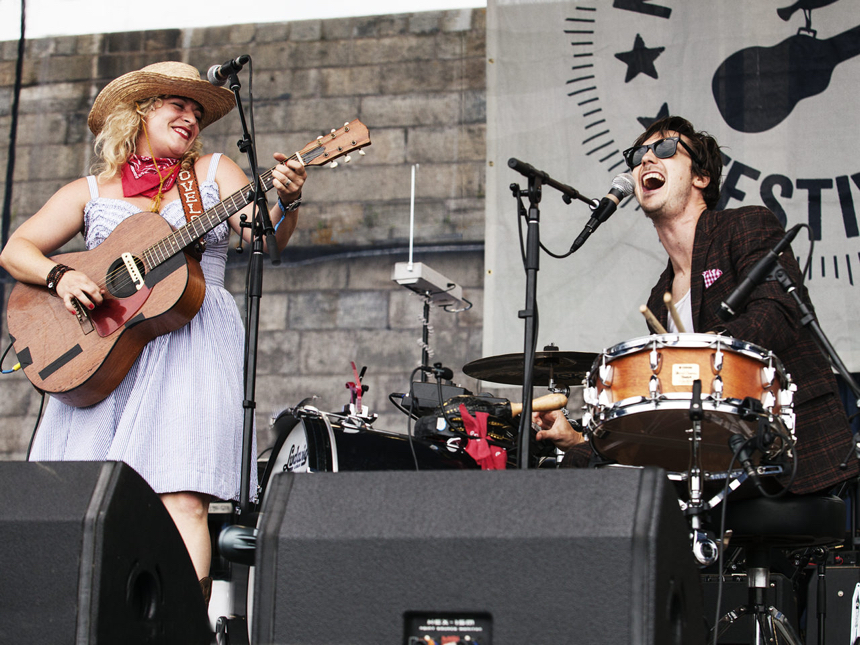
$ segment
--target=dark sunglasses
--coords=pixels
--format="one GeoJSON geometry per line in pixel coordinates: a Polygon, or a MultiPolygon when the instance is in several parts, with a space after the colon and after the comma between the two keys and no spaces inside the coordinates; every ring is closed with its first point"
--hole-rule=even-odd
{"type": "Polygon", "coordinates": [[[693,151],[679,136],[675,136],[658,140],[650,144],[635,146],[625,150],[622,154],[627,164],[631,170],[641,164],[644,157],[648,150],[652,150],[657,158],[664,159],[672,157],[676,153],[678,143],[680,143],[698,165],[703,166],[699,158],[693,151]]]}

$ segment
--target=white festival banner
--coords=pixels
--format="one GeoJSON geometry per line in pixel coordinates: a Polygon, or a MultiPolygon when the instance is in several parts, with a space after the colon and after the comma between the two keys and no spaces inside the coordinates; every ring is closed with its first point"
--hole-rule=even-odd
{"type": "MultiPolygon", "coordinates": [[[[510,157],[523,161],[592,198],[603,198],[616,175],[627,170],[621,154],[652,120],[669,114],[680,115],[716,137],[725,154],[721,208],[764,203],[788,226],[809,224],[814,241],[811,269],[805,279],[824,330],[851,371],[860,371],[860,108],[860,14],[858,1],[724,0],[709,3],[672,0],[610,0],[570,1],[490,0],[488,8],[488,142],[484,356],[523,351],[526,280],[519,245],[517,208],[510,184],[526,189],[529,180],[507,167],[510,157]]],[[[667,260],[653,228],[631,196],[571,257],[559,260],[542,253],[537,277],[539,318],[538,351],[551,342],[563,350],[593,352],[649,333],[639,311],[667,260]]],[[[542,243],[557,255],[566,252],[591,215],[588,206],[578,200],[565,205],[559,192],[545,185],[541,193],[539,229],[542,243]]],[[[802,266],[811,247],[804,228],[792,246],[802,266]]]]}

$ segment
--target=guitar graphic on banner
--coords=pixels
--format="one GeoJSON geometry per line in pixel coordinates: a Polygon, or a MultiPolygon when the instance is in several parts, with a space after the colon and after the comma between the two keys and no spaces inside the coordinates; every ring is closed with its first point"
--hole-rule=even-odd
{"type": "Polygon", "coordinates": [[[860,25],[827,39],[818,39],[816,31],[811,28],[811,9],[831,4],[835,0],[800,0],[794,4],[778,10],[778,16],[787,21],[797,9],[803,9],[807,26],[799,28],[796,34],[771,47],[754,46],[743,49],[729,56],[719,67],[713,76],[712,91],[717,106],[726,123],[735,130],[750,133],[763,132],[776,126],[786,119],[800,101],[824,92],[830,84],[832,73],[838,65],[860,54],[860,25]]]}

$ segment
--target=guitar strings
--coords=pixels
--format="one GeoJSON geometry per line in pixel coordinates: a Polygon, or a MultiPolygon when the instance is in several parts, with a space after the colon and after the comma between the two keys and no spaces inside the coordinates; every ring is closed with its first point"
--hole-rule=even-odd
{"type": "MultiPolygon", "coordinates": [[[[222,200],[219,204],[207,210],[199,217],[192,220],[146,249],[134,258],[143,257],[144,270],[151,270],[172,257],[204,234],[224,221],[250,203],[246,196],[251,192],[251,183],[222,200]],[[206,218],[207,222],[202,231],[197,232],[196,225],[206,218]],[[229,200],[235,209],[231,214],[225,205],[229,200]],[[241,198],[238,206],[236,202],[237,197],[241,198]],[[194,228],[193,234],[188,232],[194,228]],[[227,216],[221,218],[222,213],[227,216]],[[219,214],[219,209],[224,212],[219,214]]],[[[100,288],[106,288],[109,282],[115,290],[121,290],[135,283],[123,262],[111,272],[107,273],[104,280],[97,283],[100,288]]],[[[261,182],[266,193],[273,187],[272,178],[273,168],[261,174],[261,182]]],[[[316,145],[312,143],[300,151],[288,157],[287,161],[291,159],[297,160],[299,153],[303,156],[314,149],[316,145]]]]}

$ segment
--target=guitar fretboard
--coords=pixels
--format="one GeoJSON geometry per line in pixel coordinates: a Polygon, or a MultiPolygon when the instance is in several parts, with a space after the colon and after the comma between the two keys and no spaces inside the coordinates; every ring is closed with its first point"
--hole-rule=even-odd
{"type": "MultiPolygon", "coordinates": [[[[169,259],[252,202],[254,198],[253,186],[249,183],[245,187],[234,193],[144,251],[142,255],[145,265],[150,270],[169,259]]],[[[325,152],[323,147],[311,147],[299,153],[306,164],[325,152]]],[[[260,174],[260,180],[264,192],[268,192],[273,186],[273,168],[260,174]]],[[[296,159],[296,153],[289,158],[296,159]]]]}

